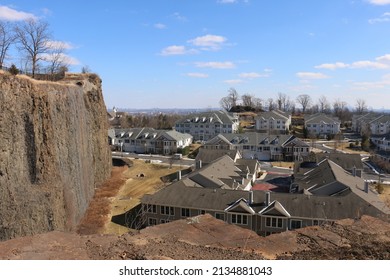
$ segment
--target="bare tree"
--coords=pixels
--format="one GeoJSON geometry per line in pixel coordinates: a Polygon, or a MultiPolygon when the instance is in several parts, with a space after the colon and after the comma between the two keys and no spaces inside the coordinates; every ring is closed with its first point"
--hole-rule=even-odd
{"type": "Polygon", "coordinates": [[[234,88],[230,88],[228,91],[228,95],[220,100],[220,103],[221,107],[228,111],[233,107],[237,106],[238,101],[240,98],[239,94],[237,92],[234,88]]]}
{"type": "Polygon", "coordinates": [[[12,43],[14,43],[15,39],[15,35],[10,24],[9,23],[0,21],[0,70],[3,66],[3,64],[7,56],[8,50],[12,43]]]}
{"type": "Polygon", "coordinates": [[[268,104],[268,111],[272,111],[272,110],[276,109],[277,103],[276,105],[273,99],[274,98],[268,98],[267,102],[268,104]]]}
{"type": "Polygon", "coordinates": [[[293,103],[290,99],[286,94],[282,93],[279,92],[277,98],[276,103],[277,101],[278,109],[286,112],[291,110],[292,104],[293,103]]]}
{"type": "Polygon", "coordinates": [[[291,112],[293,107],[294,105],[295,107],[294,101],[290,100],[290,98],[291,97],[287,96],[284,103],[282,105],[283,111],[286,112],[291,112]]]}
{"type": "Polygon", "coordinates": [[[340,117],[342,114],[342,113],[345,109],[347,105],[348,104],[344,101],[339,100],[341,99],[336,99],[333,104],[333,109],[334,115],[340,118],[340,117]]]}
{"type": "Polygon", "coordinates": [[[248,107],[252,107],[253,109],[254,105],[254,100],[256,98],[252,95],[248,94],[243,94],[241,98],[242,102],[242,106],[248,107]]]}
{"type": "Polygon", "coordinates": [[[232,105],[229,98],[227,96],[222,98],[221,97],[220,103],[219,101],[221,107],[227,111],[231,111],[230,110],[232,107],[232,105]]]}
{"type": "Polygon", "coordinates": [[[53,41],[48,41],[47,44],[49,48],[46,54],[44,54],[42,59],[48,63],[47,70],[49,74],[52,74],[59,73],[66,70],[69,66],[69,62],[68,59],[65,54],[65,43],[61,42],[53,41]]]}
{"type": "Polygon", "coordinates": [[[255,111],[262,111],[263,109],[263,100],[259,98],[255,97],[253,100],[254,106],[255,111]]]}
{"type": "Polygon", "coordinates": [[[330,105],[327,99],[323,94],[319,99],[318,102],[319,107],[319,111],[322,113],[329,113],[330,111],[330,105]]]}
{"type": "Polygon", "coordinates": [[[240,97],[238,93],[235,88],[231,88],[227,91],[229,92],[228,96],[231,101],[232,107],[235,106],[237,106],[237,103],[240,98],[240,97]]]}
{"type": "Polygon", "coordinates": [[[313,107],[312,105],[310,109],[311,113],[311,114],[315,114],[321,111],[320,110],[320,109],[318,104],[314,104],[313,107]]]}
{"type": "Polygon", "coordinates": [[[27,62],[31,64],[31,69],[32,75],[34,78],[38,67],[38,62],[43,59],[43,55],[48,52],[50,47],[48,43],[51,37],[48,28],[49,26],[47,22],[29,19],[21,24],[15,27],[16,41],[18,44],[20,50],[25,53],[27,62]]]}
{"type": "Polygon", "coordinates": [[[286,97],[286,95],[280,92],[279,91],[277,98],[276,103],[277,101],[278,109],[281,110],[282,110],[282,106],[285,101],[286,97]]]}
{"type": "Polygon", "coordinates": [[[336,99],[333,104],[333,108],[334,114],[341,122],[343,124],[349,120],[353,119],[352,118],[350,110],[348,108],[348,104],[344,101],[339,100],[341,99],[336,99]]]}
{"type": "Polygon", "coordinates": [[[356,104],[356,112],[359,114],[364,114],[362,113],[367,112],[367,108],[366,101],[362,99],[357,99],[356,104]]]}
{"type": "Polygon", "coordinates": [[[301,94],[303,95],[299,95],[296,99],[297,103],[301,105],[302,107],[302,113],[305,113],[307,108],[309,107],[311,103],[311,99],[309,95],[305,94],[301,94]]]}

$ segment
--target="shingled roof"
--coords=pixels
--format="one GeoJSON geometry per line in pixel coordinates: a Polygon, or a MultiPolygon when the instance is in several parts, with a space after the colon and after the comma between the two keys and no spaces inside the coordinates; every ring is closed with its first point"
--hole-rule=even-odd
{"type": "MultiPolygon", "coordinates": [[[[349,192],[341,196],[332,197],[301,194],[277,193],[271,193],[271,204],[266,206],[266,192],[260,191],[253,191],[253,203],[247,205],[255,212],[259,213],[271,205],[282,209],[292,217],[319,219],[327,219],[334,220],[350,218],[359,218],[363,215],[368,215],[388,220],[390,211],[384,203],[380,204],[372,204],[369,199],[364,199],[356,193],[359,191],[362,196],[368,195],[362,190],[356,190],[356,192],[349,192]]],[[[185,186],[182,184],[173,184],[152,195],[146,195],[141,199],[142,203],[196,209],[201,209],[207,211],[229,211],[233,207],[229,207],[239,202],[244,201],[248,202],[250,192],[246,191],[221,189],[197,188],[185,186]]]]}

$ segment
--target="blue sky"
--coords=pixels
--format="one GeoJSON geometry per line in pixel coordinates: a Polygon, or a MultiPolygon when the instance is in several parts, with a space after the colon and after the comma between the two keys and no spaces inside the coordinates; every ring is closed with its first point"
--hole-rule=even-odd
{"type": "Polygon", "coordinates": [[[228,94],[229,88],[235,88],[239,94],[251,94],[262,99],[275,98],[280,91],[294,100],[299,94],[309,94],[315,103],[322,94],[331,102],[339,99],[354,108],[357,99],[364,99],[369,107],[377,109],[390,108],[390,0],[290,0],[173,0],[55,1],[51,0],[21,1],[0,1],[0,20],[19,21],[29,17],[43,19],[49,23],[54,39],[68,43],[67,53],[72,63],[70,70],[76,72],[85,65],[102,77],[104,97],[107,107],[134,108],[199,108],[218,107],[220,99],[228,94]]]}

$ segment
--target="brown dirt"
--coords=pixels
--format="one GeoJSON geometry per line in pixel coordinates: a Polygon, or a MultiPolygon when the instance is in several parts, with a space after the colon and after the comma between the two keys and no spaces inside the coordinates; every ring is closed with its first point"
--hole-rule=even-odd
{"type": "Polygon", "coordinates": [[[24,260],[43,259],[93,260],[128,259],[141,259],[214,260],[237,259],[243,260],[268,259],[335,259],[360,259],[386,260],[390,259],[390,224],[374,218],[366,216],[359,220],[343,220],[331,225],[316,226],[272,235],[268,237],[260,237],[253,232],[236,226],[225,223],[206,214],[197,217],[175,221],[170,223],[147,228],[137,233],[128,233],[120,236],[112,235],[85,235],[81,236],[74,233],[52,232],[31,237],[18,238],[0,243],[0,259],[20,259],[24,260]]]}

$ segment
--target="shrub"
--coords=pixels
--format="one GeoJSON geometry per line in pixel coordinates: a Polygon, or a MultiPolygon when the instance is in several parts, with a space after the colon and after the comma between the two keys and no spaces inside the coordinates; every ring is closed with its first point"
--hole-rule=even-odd
{"type": "Polygon", "coordinates": [[[12,75],[16,75],[19,74],[19,70],[13,63],[9,69],[9,71],[12,75]]]}
{"type": "Polygon", "coordinates": [[[384,191],[384,186],[383,185],[378,183],[375,188],[376,188],[377,192],[380,194],[382,194],[384,191]]]}

